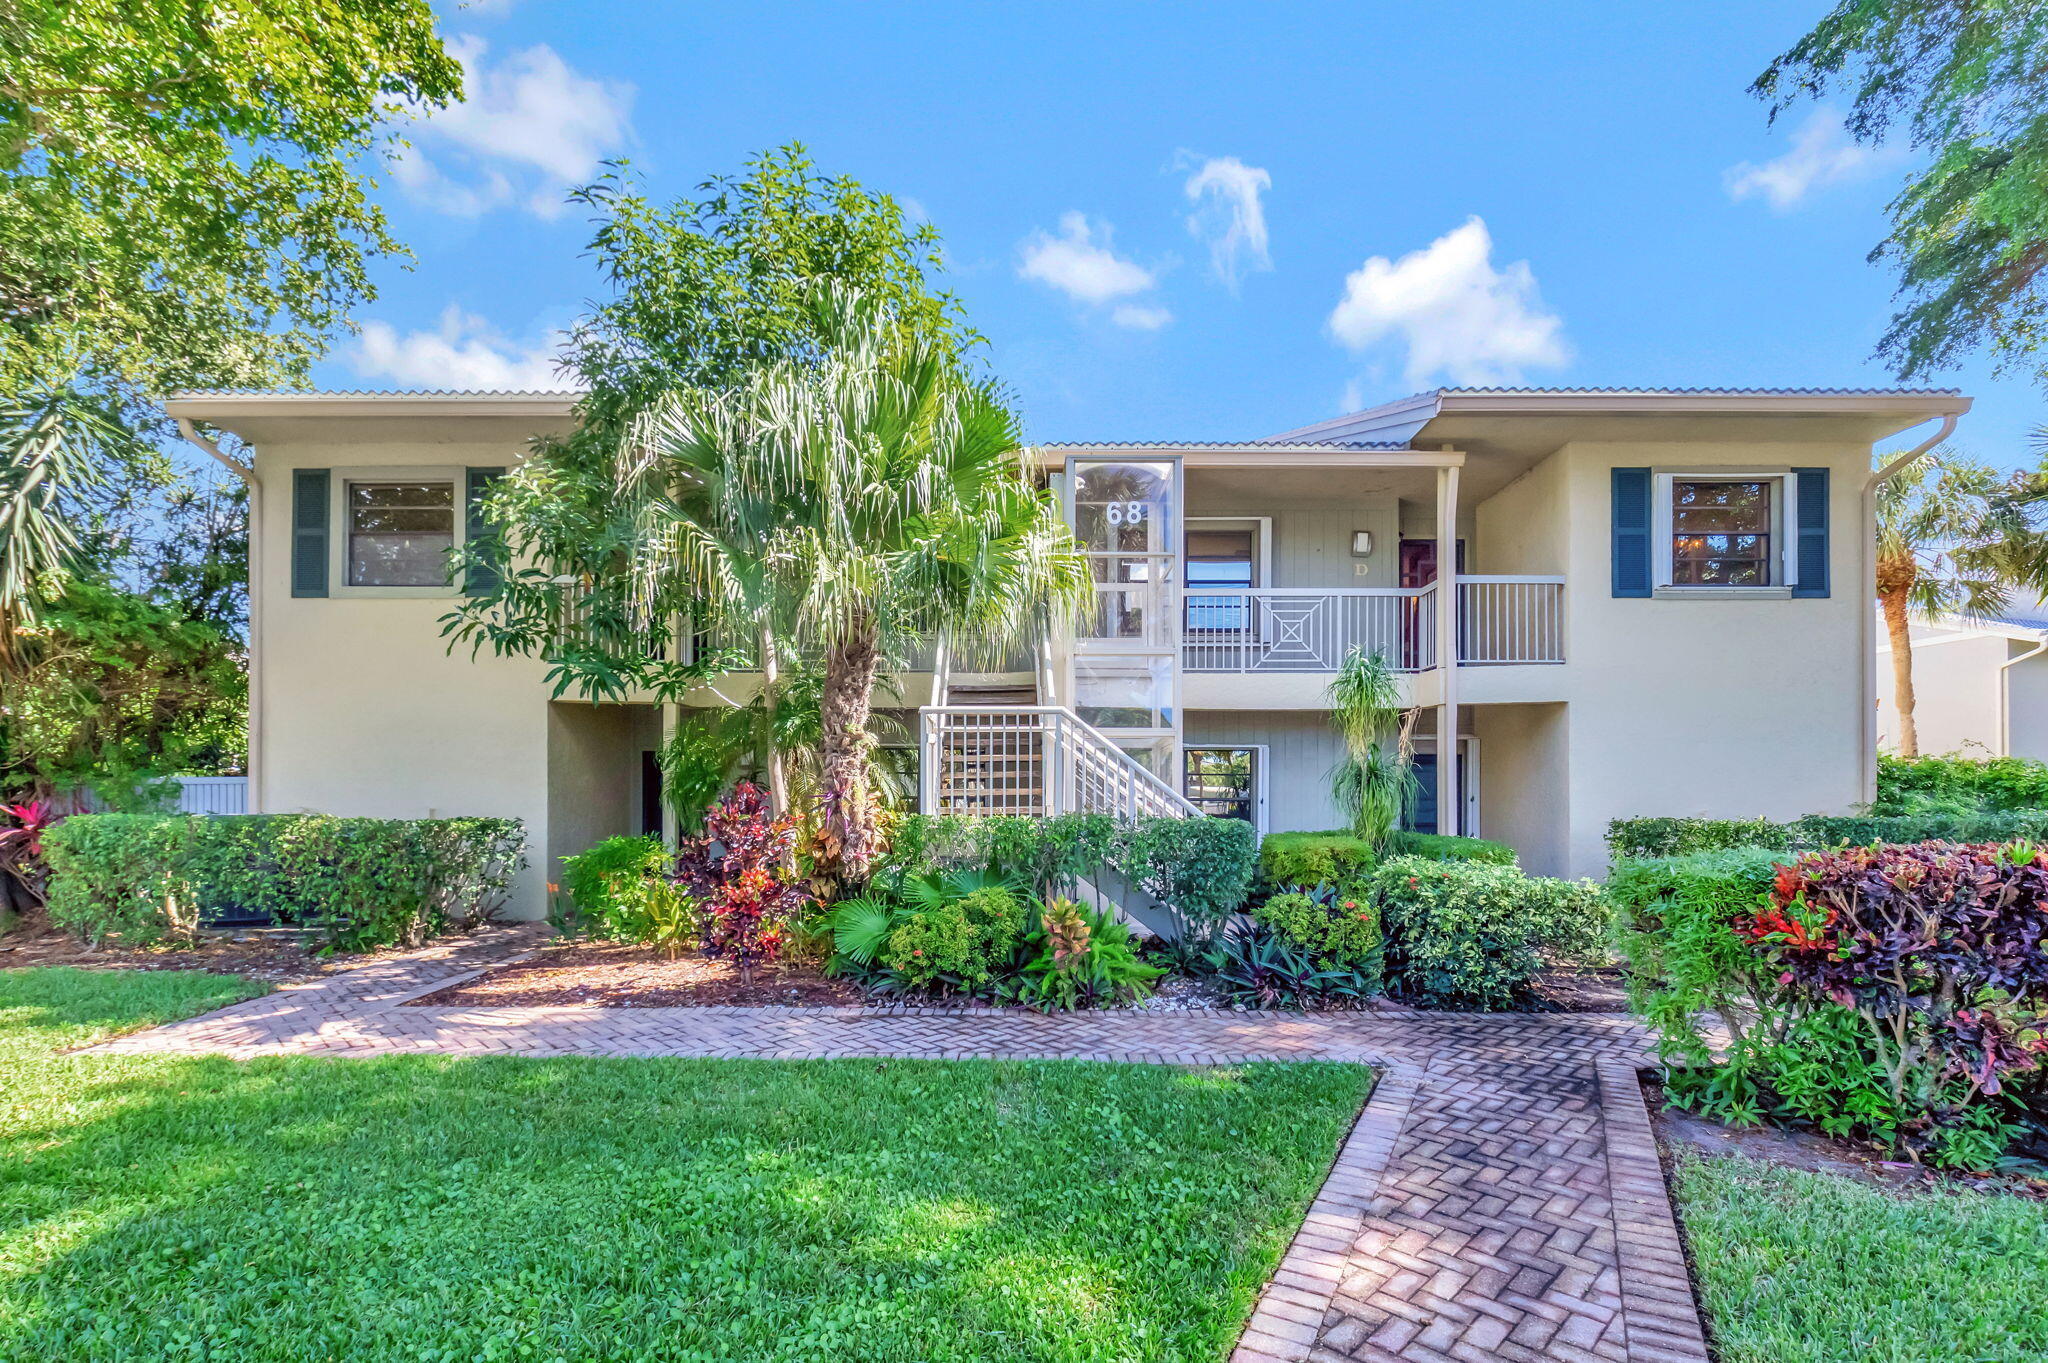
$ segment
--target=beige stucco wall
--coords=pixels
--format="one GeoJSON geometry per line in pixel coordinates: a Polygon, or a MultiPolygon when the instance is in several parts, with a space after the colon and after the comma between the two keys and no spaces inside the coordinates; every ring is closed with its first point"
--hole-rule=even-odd
{"type": "Polygon", "coordinates": [[[1569,771],[1568,708],[1562,704],[1473,706],[1469,710],[1474,735],[1480,834],[1515,848],[1523,867],[1534,875],[1564,875],[1569,869],[1570,808],[1567,793],[1569,771]]]}
{"type": "MultiPolygon", "coordinates": [[[[1988,634],[1969,634],[1915,627],[1912,651],[1912,668],[1916,697],[1914,712],[1921,753],[1935,755],[1952,753],[1977,757],[1996,755],[2001,744],[1998,729],[1999,665],[2011,655],[2006,637],[1988,634]]],[[[1877,661],[1877,729],[1880,749],[1895,753],[1900,735],[1891,652],[1881,635],[1877,661]]]]}
{"type": "Polygon", "coordinates": [[[258,786],[264,812],[309,811],[380,817],[517,817],[527,824],[529,866],[514,885],[509,914],[535,918],[544,912],[542,863],[548,843],[546,668],[538,661],[450,655],[438,623],[459,598],[291,597],[291,470],[301,467],[501,466],[516,460],[524,442],[499,431],[482,442],[378,432],[376,439],[280,442],[256,447],[256,468],[263,487],[257,666],[262,670],[258,786]]]}
{"type": "Polygon", "coordinates": [[[548,777],[547,879],[559,880],[560,858],[579,854],[605,838],[640,832],[642,753],[659,748],[660,708],[653,705],[594,704],[561,700],[547,706],[548,777]]]}
{"type": "Polygon", "coordinates": [[[1566,621],[1569,830],[1564,870],[1573,875],[1600,875],[1605,868],[1604,829],[1610,819],[1640,815],[1765,816],[1784,819],[1806,813],[1847,812],[1863,795],[1860,620],[1866,609],[1859,500],[1869,452],[1863,444],[1813,443],[1575,443],[1555,453],[1568,590],[1566,621]],[[1701,470],[1724,466],[1830,468],[1831,596],[1817,599],[1616,599],[1611,593],[1611,469],[1620,466],[1701,470]]]}

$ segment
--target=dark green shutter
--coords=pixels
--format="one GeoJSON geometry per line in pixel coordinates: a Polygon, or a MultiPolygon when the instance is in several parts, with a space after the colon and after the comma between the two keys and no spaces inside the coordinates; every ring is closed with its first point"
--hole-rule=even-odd
{"type": "Polygon", "coordinates": [[[1617,468],[1612,469],[1612,596],[1617,597],[1648,597],[1652,595],[1651,521],[1652,477],[1650,468],[1617,468]]]}
{"type": "Polygon", "coordinates": [[[1829,470],[1825,468],[1796,468],[1791,471],[1796,483],[1796,556],[1798,580],[1791,594],[1799,598],[1824,598],[1830,595],[1829,564],[1829,470]]]}
{"type": "Polygon", "coordinates": [[[295,597],[325,597],[329,595],[329,532],[331,475],[328,469],[299,468],[293,471],[291,594],[295,597]]]}
{"type": "Polygon", "coordinates": [[[484,499],[492,484],[506,473],[505,467],[472,467],[467,469],[466,498],[466,543],[472,556],[465,571],[463,590],[468,595],[489,595],[497,590],[501,582],[502,544],[494,528],[488,524],[483,515],[484,499]]]}

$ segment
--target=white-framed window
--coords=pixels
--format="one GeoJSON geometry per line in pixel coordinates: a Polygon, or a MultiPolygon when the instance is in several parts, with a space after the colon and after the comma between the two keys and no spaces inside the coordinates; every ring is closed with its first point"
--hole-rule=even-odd
{"type": "Polygon", "coordinates": [[[1788,469],[1752,470],[1658,471],[1653,504],[1652,543],[1659,592],[1785,591],[1797,583],[1796,482],[1788,469]]]}
{"type": "Polygon", "coordinates": [[[332,577],[338,595],[448,596],[458,590],[449,567],[449,554],[463,542],[466,518],[464,473],[460,468],[397,468],[336,469],[333,490],[334,559],[332,577]]]}
{"type": "Polygon", "coordinates": [[[1262,832],[1266,831],[1266,804],[1265,791],[1267,752],[1266,745],[1240,745],[1232,746],[1197,744],[1182,748],[1182,789],[1188,800],[1208,816],[1239,818],[1262,832]]]}

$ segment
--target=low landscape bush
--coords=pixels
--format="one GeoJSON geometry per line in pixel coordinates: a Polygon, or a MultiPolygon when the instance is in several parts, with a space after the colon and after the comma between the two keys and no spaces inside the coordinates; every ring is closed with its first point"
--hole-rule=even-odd
{"type": "Polygon", "coordinates": [[[1841,846],[1921,842],[1935,840],[1965,843],[2048,840],[2048,808],[2032,810],[1958,811],[1942,809],[1909,814],[1808,815],[1791,821],[1705,819],[1658,817],[1615,820],[1608,825],[1607,844],[1611,859],[1657,858],[1738,847],[1759,847],[1791,852],[1817,851],[1841,846]]]}
{"type": "MultiPolygon", "coordinates": [[[[1378,860],[1367,840],[1343,830],[1267,834],[1260,845],[1260,875],[1270,886],[1335,884],[1360,877],[1378,860]]],[[[1438,860],[1467,860],[1503,865],[1516,865],[1516,853],[1504,844],[1476,838],[1397,830],[1388,837],[1387,856],[1412,855],[1438,860]]]]}
{"type": "Polygon", "coordinates": [[[1835,1136],[1863,1136],[1933,1163],[1984,1168],[2021,1133],[2031,1092],[2040,1086],[2048,1020],[2048,855],[2028,846],[1934,844],[1859,846],[1792,857],[1734,852],[1619,866],[1607,889],[1623,920],[1619,939],[1630,960],[1631,994],[1659,1034],[1675,1098],[1739,1124],[1769,1119],[1810,1124],[1835,1136]],[[1729,1045],[1717,1052],[1701,1011],[1711,1009],[1728,1025],[1729,1045]]]}
{"type": "Polygon", "coordinates": [[[1219,985],[1232,1001],[1257,1007],[1303,1006],[1313,1002],[1352,1002],[1378,994],[1383,981],[1383,941],[1377,902],[1363,887],[1326,885],[1272,894],[1253,910],[1253,927],[1232,934],[1210,958],[1219,985]]]}
{"type": "Polygon", "coordinates": [[[484,922],[500,908],[513,877],[524,864],[524,826],[510,819],[381,820],[312,815],[187,816],[101,814],[73,816],[52,826],[43,838],[50,869],[48,909],[52,923],[95,943],[110,936],[135,945],[190,939],[209,916],[230,910],[315,929],[328,947],[355,950],[419,943],[445,930],[484,922]]]}
{"type": "Polygon", "coordinates": [[[1951,756],[1908,759],[1882,753],[1878,760],[1877,794],[1869,812],[1882,816],[1938,812],[1961,813],[2025,811],[2048,809],[2048,763],[2013,757],[1971,759],[1951,756]]]}
{"type": "Polygon", "coordinates": [[[1385,970],[1388,994],[1430,1007],[1494,1010],[1512,1007],[1544,964],[1544,952],[1574,959],[1594,953],[1605,936],[1605,910],[1596,885],[1526,876],[1517,867],[1401,856],[1380,863],[1363,886],[1377,905],[1385,941],[1385,970]]]}
{"type": "Polygon", "coordinates": [[[569,897],[573,912],[557,926],[571,933],[584,933],[596,938],[653,945],[674,956],[696,940],[696,912],[694,904],[669,878],[672,858],[658,836],[644,835],[611,837],[581,854],[563,859],[562,886],[569,897]]]}
{"type": "Polygon", "coordinates": [[[921,990],[943,985],[970,993],[1009,971],[1025,927],[1026,905],[1016,893],[1003,885],[982,885],[957,894],[943,894],[901,916],[890,931],[882,957],[885,964],[901,974],[910,986],[921,990]]]}
{"type": "Polygon", "coordinates": [[[702,835],[682,840],[676,857],[675,882],[694,902],[698,916],[698,934],[706,955],[731,961],[749,984],[755,967],[781,955],[797,916],[816,903],[809,891],[786,875],[796,835],[795,821],[789,814],[771,815],[766,794],[751,782],[742,781],[706,813],[702,835]]]}

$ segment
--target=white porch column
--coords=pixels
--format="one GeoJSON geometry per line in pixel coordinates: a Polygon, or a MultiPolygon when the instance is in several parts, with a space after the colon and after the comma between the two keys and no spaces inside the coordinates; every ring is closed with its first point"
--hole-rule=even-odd
{"type": "Polygon", "coordinates": [[[1457,526],[1459,467],[1447,466],[1438,468],[1436,507],[1436,650],[1441,679],[1441,699],[1437,711],[1436,800],[1438,832],[1457,835],[1462,829],[1462,803],[1458,797],[1458,711],[1457,686],[1460,643],[1458,629],[1457,526]]]}

